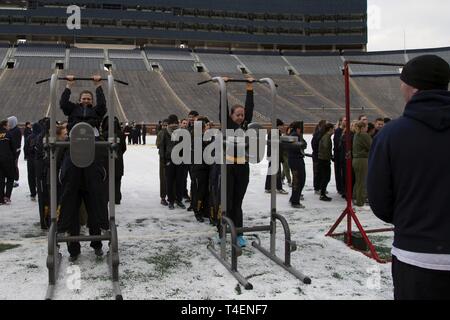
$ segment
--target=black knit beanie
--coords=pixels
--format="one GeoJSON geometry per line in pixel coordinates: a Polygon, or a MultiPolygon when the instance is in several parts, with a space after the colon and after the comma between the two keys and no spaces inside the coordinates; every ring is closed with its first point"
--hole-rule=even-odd
{"type": "Polygon", "coordinates": [[[448,86],[450,81],[450,66],[445,60],[435,55],[422,55],[410,60],[403,69],[400,79],[407,84],[419,90],[448,90],[448,86]]]}

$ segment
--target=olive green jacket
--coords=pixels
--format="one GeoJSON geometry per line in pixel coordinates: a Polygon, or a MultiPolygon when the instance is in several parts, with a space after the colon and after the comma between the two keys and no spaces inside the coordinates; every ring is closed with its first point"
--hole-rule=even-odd
{"type": "Polygon", "coordinates": [[[357,133],[354,135],[353,146],[353,158],[359,159],[360,158],[368,158],[372,142],[372,139],[368,133],[366,133],[360,132],[362,133],[357,133]]]}
{"type": "Polygon", "coordinates": [[[321,139],[319,143],[319,149],[318,156],[319,160],[325,160],[330,161],[332,158],[332,145],[331,134],[327,133],[321,139]]]}

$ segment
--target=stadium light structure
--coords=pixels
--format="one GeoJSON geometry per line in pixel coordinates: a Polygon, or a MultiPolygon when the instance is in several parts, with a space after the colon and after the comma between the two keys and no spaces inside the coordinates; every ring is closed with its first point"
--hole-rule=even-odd
{"type": "Polygon", "coordinates": [[[344,211],[331,228],[326,235],[332,237],[344,236],[345,241],[348,247],[360,252],[380,263],[384,263],[389,262],[389,260],[381,259],[376,250],[375,247],[366,234],[368,234],[393,231],[393,228],[384,228],[369,230],[365,230],[358,218],[352,204],[353,187],[352,166],[352,155],[350,125],[351,121],[350,114],[351,107],[350,94],[350,65],[368,65],[381,66],[404,67],[405,64],[376,62],[360,61],[346,60],[344,63],[344,67],[343,71],[345,80],[346,117],[346,128],[347,128],[345,137],[346,149],[346,195],[347,205],[344,211]],[[368,250],[364,250],[355,246],[353,240],[353,235],[359,233],[367,246],[368,250]],[[333,233],[346,216],[347,222],[346,230],[342,233],[333,233]],[[352,222],[354,222],[358,228],[358,232],[352,232],[352,222]]]}

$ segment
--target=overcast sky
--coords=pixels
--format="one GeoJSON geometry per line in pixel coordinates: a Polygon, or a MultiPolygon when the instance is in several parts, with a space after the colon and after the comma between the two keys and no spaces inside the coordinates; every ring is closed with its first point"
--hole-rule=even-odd
{"type": "Polygon", "coordinates": [[[406,49],[444,47],[450,46],[450,0],[368,0],[368,18],[369,34],[368,51],[393,50],[404,49],[404,31],[406,34],[406,49]]]}

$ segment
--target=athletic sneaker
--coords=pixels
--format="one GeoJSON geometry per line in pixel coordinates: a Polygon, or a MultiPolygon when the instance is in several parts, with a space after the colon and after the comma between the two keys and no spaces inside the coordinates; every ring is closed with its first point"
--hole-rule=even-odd
{"type": "Polygon", "coordinates": [[[10,198],[6,197],[4,197],[4,204],[6,205],[10,205],[11,203],[11,202],[10,198]]]}
{"type": "Polygon", "coordinates": [[[78,260],[80,254],[73,255],[71,254],[69,258],[70,263],[71,262],[76,262],[74,261],[78,260]]]}
{"type": "Polygon", "coordinates": [[[333,199],[325,195],[321,195],[320,198],[321,201],[329,202],[333,201],[331,200],[333,199]]]}
{"type": "Polygon", "coordinates": [[[204,219],[201,214],[195,214],[195,217],[198,222],[204,222],[204,219]]]}
{"type": "Polygon", "coordinates": [[[291,204],[291,207],[297,209],[303,209],[306,207],[300,203],[298,204],[291,204]]]}
{"type": "Polygon", "coordinates": [[[193,208],[191,204],[187,209],[188,213],[189,212],[193,211],[193,208]]]}
{"type": "Polygon", "coordinates": [[[303,201],[304,201],[304,197],[303,193],[300,197],[300,200],[303,201]]]}
{"type": "Polygon", "coordinates": [[[276,191],[279,192],[277,193],[284,195],[290,194],[286,191],[287,190],[281,189],[276,191]]]}
{"type": "Polygon", "coordinates": [[[242,249],[242,247],[246,247],[247,245],[247,240],[242,236],[238,236],[237,239],[237,243],[242,249]]]}
{"type": "Polygon", "coordinates": [[[169,210],[174,210],[175,208],[173,203],[169,203],[168,206],[169,210]]]}
{"type": "Polygon", "coordinates": [[[103,256],[103,252],[102,248],[97,248],[99,249],[94,249],[94,252],[97,257],[99,257],[103,256]]]}
{"type": "Polygon", "coordinates": [[[185,205],[181,202],[179,201],[177,201],[176,204],[179,208],[184,209],[186,209],[185,205]]]}
{"type": "Polygon", "coordinates": [[[168,202],[164,199],[161,199],[161,205],[166,206],[168,206],[168,202]]]}

